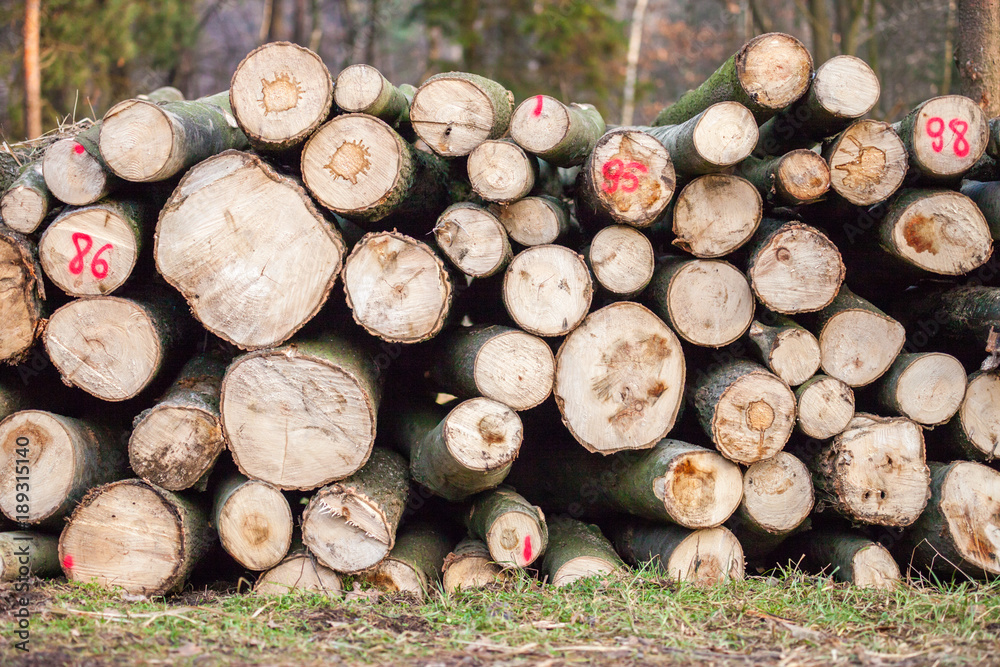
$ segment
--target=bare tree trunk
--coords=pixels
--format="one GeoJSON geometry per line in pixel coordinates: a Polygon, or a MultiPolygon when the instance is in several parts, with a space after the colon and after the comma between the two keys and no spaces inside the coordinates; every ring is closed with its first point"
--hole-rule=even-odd
{"type": "Polygon", "coordinates": [[[23,58],[25,82],[25,113],[26,135],[29,140],[39,137],[42,133],[41,112],[41,82],[39,56],[40,26],[40,0],[25,0],[24,34],[24,54],[23,58]]]}
{"type": "Polygon", "coordinates": [[[370,65],[374,65],[376,54],[375,46],[376,42],[379,5],[378,0],[369,0],[369,12],[367,24],[367,39],[365,45],[364,62],[370,65]]]}
{"type": "Polygon", "coordinates": [[[627,55],[626,76],[623,95],[622,125],[627,126],[632,125],[635,108],[635,97],[639,58],[641,47],[643,25],[645,12],[648,4],[648,0],[637,0],[632,15],[630,32],[627,55]]]}
{"type": "Polygon", "coordinates": [[[308,47],[309,32],[307,26],[307,18],[310,14],[309,7],[309,0],[295,0],[294,13],[294,29],[292,41],[300,45],[308,47]]]}
{"type": "Polygon", "coordinates": [[[974,100],[989,118],[1000,116],[1000,0],[958,0],[957,35],[957,49],[956,58],[960,75],[960,92],[974,100]]]}
{"type": "Polygon", "coordinates": [[[940,95],[949,95],[952,82],[952,72],[954,60],[954,35],[956,27],[956,22],[957,0],[949,0],[947,10],[947,15],[945,33],[944,51],[942,63],[942,76],[940,90],[940,95]]]}
{"type": "Polygon", "coordinates": [[[285,33],[283,11],[283,0],[268,0],[267,4],[270,8],[270,14],[268,18],[269,24],[267,34],[267,41],[271,42],[280,40],[284,38],[285,33]]]}
{"type": "Polygon", "coordinates": [[[833,56],[833,29],[827,0],[809,0],[808,17],[812,34],[812,52],[816,63],[822,63],[833,56]]]}

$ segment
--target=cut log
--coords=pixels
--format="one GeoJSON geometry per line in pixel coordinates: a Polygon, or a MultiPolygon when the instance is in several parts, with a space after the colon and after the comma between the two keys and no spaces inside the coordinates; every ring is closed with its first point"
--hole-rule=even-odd
{"type": "Polygon", "coordinates": [[[618,527],[615,532],[615,544],[626,561],[637,565],[651,561],[676,581],[701,585],[721,584],[727,581],[741,581],[744,576],[744,553],[739,541],[728,529],[721,527],[694,531],[677,526],[655,524],[633,520],[618,527]]]}
{"type": "Polygon", "coordinates": [[[921,426],[905,418],[885,418],[858,412],[846,429],[823,447],[803,456],[812,473],[820,509],[829,508],[857,523],[898,527],[905,527],[913,523],[924,509],[930,494],[930,475],[925,459],[924,441],[921,426]]]}
{"type": "Polygon", "coordinates": [[[406,462],[398,453],[376,448],[365,466],[348,478],[321,489],[313,496],[302,515],[302,528],[303,542],[321,563],[338,572],[353,574],[369,569],[383,560],[394,546],[396,534],[406,503],[409,487],[409,480],[406,462]]]}
{"type": "Polygon", "coordinates": [[[748,464],[775,456],[786,444],[795,422],[795,396],[785,382],[759,364],[746,360],[737,359],[710,368],[694,382],[691,399],[702,427],[720,452],[732,461],[748,464]]]}
{"type": "Polygon", "coordinates": [[[641,128],[662,143],[668,150],[675,170],[679,175],[688,176],[717,172],[740,162],[750,154],[758,139],[757,122],[749,110],[738,102],[725,101],[714,104],[683,123],[671,125],[657,123],[657,127],[641,128]]]}
{"type": "Polygon", "coordinates": [[[332,570],[317,562],[316,558],[303,549],[292,553],[276,566],[261,575],[254,588],[255,593],[262,595],[283,595],[296,591],[305,591],[323,594],[332,597],[339,597],[342,587],[340,576],[332,570]]]}
{"type": "Polygon", "coordinates": [[[524,568],[531,564],[546,551],[549,543],[549,534],[545,517],[541,509],[532,505],[510,487],[502,486],[481,494],[472,500],[465,517],[466,525],[471,535],[485,542],[493,561],[502,565],[524,568]]]}
{"type": "Polygon", "coordinates": [[[467,159],[468,177],[474,191],[485,200],[505,204],[521,199],[533,189],[536,181],[538,169],[537,159],[512,141],[505,139],[483,141],[470,152],[467,159]]]}
{"type": "Polygon", "coordinates": [[[433,230],[437,244],[446,257],[462,272],[475,278],[488,277],[504,269],[513,257],[506,230],[494,214],[486,209],[471,203],[457,203],[445,210],[438,219],[433,230]]]}
{"type": "Polygon", "coordinates": [[[259,349],[281,344],[319,311],[334,283],[343,261],[344,244],[339,232],[323,218],[303,189],[293,179],[281,175],[255,155],[230,150],[189,169],[159,216],[154,253],[158,270],[188,301],[195,316],[211,332],[243,349],[259,349]]]}
{"type": "Polygon", "coordinates": [[[507,133],[513,109],[513,94],[498,83],[479,75],[461,72],[447,72],[430,77],[416,91],[410,109],[410,121],[416,134],[436,153],[443,156],[454,157],[467,155],[483,141],[500,138],[507,133]]]}
{"type": "Polygon", "coordinates": [[[686,185],[676,197],[672,221],[673,245],[700,258],[716,258],[729,254],[747,242],[757,230],[762,217],[763,203],[761,195],[753,185],[744,179],[730,174],[708,174],[695,179],[686,185]]]}
{"type": "Polygon", "coordinates": [[[237,67],[230,84],[230,101],[233,114],[252,145],[259,150],[273,151],[289,149],[303,142],[330,116],[333,100],[333,80],[327,68],[319,56],[306,48],[285,41],[265,44],[250,52],[237,67]]]}
{"type": "Polygon", "coordinates": [[[910,166],[920,173],[921,178],[929,182],[942,182],[956,181],[977,162],[984,153],[989,139],[989,130],[987,118],[980,107],[972,100],[960,95],[946,95],[932,98],[920,104],[903,119],[893,126],[907,148],[910,166]]]}
{"type": "Polygon", "coordinates": [[[148,182],[165,180],[212,156],[229,149],[243,150],[249,147],[249,142],[232,115],[228,91],[196,100],[180,101],[161,104],[135,99],[123,101],[113,106],[105,115],[100,129],[99,147],[105,163],[114,174],[127,181],[148,182]]]}
{"type": "Polygon", "coordinates": [[[197,486],[203,491],[208,477],[225,445],[221,425],[219,405],[222,379],[227,365],[220,357],[205,354],[196,356],[186,363],[177,378],[155,405],[139,414],[134,421],[134,427],[128,443],[130,465],[137,475],[168,490],[178,491],[197,486]]]}
{"type": "Polygon", "coordinates": [[[510,317],[523,329],[538,336],[560,336],[570,332],[580,325],[590,308],[593,292],[591,275],[583,256],[561,245],[544,245],[529,248],[516,255],[508,267],[504,276],[502,292],[503,302],[510,317]]]}
{"type": "Polygon", "coordinates": [[[899,561],[918,568],[979,578],[994,577],[1000,573],[1000,472],[978,463],[957,461],[948,464],[932,463],[931,497],[927,509],[906,534],[899,548],[899,561]]]}
{"type": "Polygon", "coordinates": [[[685,373],[685,359],[679,341],[671,329],[645,307],[631,302],[616,302],[592,313],[563,341],[556,358],[556,379],[554,394],[564,422],[574,438],[589,451],[607,454],[622,450],[651,448],[668,433],[675,423],[683,396],[685,373]]]}
{"type": "Polygon", "coordinates": [[[234,460],[246,476],[269,482],[282,489],[309,490],[352,475],[368,461],[375,440],[377,411],[381,395],[381,376],[370,355],[360,345],[331,335],[320,338],[300,340],[280,348],[255,352],[240,357],[230,366],[222,383],[221,410],[223,430],[234,460]]]}
{"type": "Polygon", "coordinates": [[[808,437],[823,440],[831,438],[844,431],[855,414],[855,396],[850,386],[838,379],[824,375],[817,375],[803,383],[796,391],[797,407],[797,425],[800,431],[808,437]]]}
{"type": "Polygon", "coordinates": [[[26,234],[36,232],[48,214],[58,204],[46,185],[42,173],[42,161],[38,160],[25,166],[18,176],[0,198],[0,218],[6,226],[15,231],[26,234]]]}
{"type": "Polygon", "coordinates": [[[839,581],[851,584],[860,588],[883,589],[893,589],[899,582],[901,577],[899,567],[888,550],[880,544],[859,535],[846,532],[821,530],[813,530],[803,536],[800,543],[808,563],[813,569],[824,571],[839,581]]]}
{"type": "Polygon", "coordinates": [[[908,168],[908,153],[903,142],[890,125],[883,122],[865,119],[855,122],[824,147],[823,155],[830,167],[831,189],[852,204],[859,206],[869,206],[885,200],[901,187],[908,168]]]}
{"type": "Polygon", "coordinates": [[[1000,182],[996,181],[985,182],[973,181],[962,181],[961,193],[972,200],[978,207],[989,227],[991,236],[995,239],[1000,239],[1000,182]]]}
{"type": "Polygon", "coordinates": [[[748,336],[761,360],[768,369],[791,386],[797,386],[805,382],[818,371],[820,363],[820,350],[818,341],[814,335],[788,318],[774,316],[774,326],[766,325],[755,319],[748,330],[748,336]]]}
{"type": "Polygon", "coordinates": [[[794,37],[781,33],[767,33],[753,38],[745,44],[699,87],[686,93],[676,103],[659,112],[654,125],[673,125],[685,122],[715,103],[726,100],[738,102],[750,109],[759,124],[765,122],[779,110],[794,102],[807,91],[813,72],[813,62],[808,50],[794,37]]]}
{"type": "Polygon", "coordinates": [[[48,146],[42,159],[43,176],[50,192],[59,200],[71,205],[83,206],[94,203],[121,186],[122,181],[113,175],[101,156],[98,145],[101,123],[98,122],[71,138],[61,139],[48,146]]]}
{"type": "Polygon", "coordinates": [[[600,230],[593,238],[583,253],[592,272],[599,285],[617,297],[625,298],[637,295],[646,287],[652,278],[655,267],[655,258],[652,244],[644,234],[633,227],[622,225],[611,225],[600,230]]]}
{"type": "Polygon", "coordinates": [[[443,587],[446,593],[453,593],[462,590],[480,588],[499,581],[503,578],[503,570],[501,566],[493,562],[486,544],[482,541],[471,537],[467,537],[457,544],[453,550],[445,557],[443,565],[443,587]]]}
{"type": "Polygon", "coordinates": [[[393,411],[394,433],[397,444],[408,454],[411,477],[436,495],[456,503],[475,494],[498,486],[506,477],[522,443],[523,433],[521,419],[508,406],[488,398],[477,397],[466,400],[451,408],[442,419],[439,411],[418,406],[393,411]]]}
{"type": "Polygon", "coordinates": [[[976,371],[969,376],[964,398],[957,412],[944,430],[948,449],[958,458],[967,458],[980,461],[992,461],[1000,452],[1000,376],[995,372],[976,371]]]}
{"type": "Polygon", "coordinates": [[[5,516],[22,524],[37,524],[60,525],[62,519],[72,511],[76,504],[93,487],[121,478],[125,473],[125,463],[116,439],[104,429],[82,421],[38,410],[26,410],[12,414],[0,423],[0,508],[5,516]]]}
{"type": "Polygon", "coordinates": [[[395,544],[388,556],[375,567],[366,577],[378,589],[392,593],[408,593],[422,601],[435,591],[439,590],[444,562],[450,550],[450,544],[444,531],[426,523],[408,524],[400,531],[395,544]]]}
{"type": "Polygon", "coordinates": [[[973,201],[962,194],[949,190],[903,190],[890,205],[878,228],[882,248],[891,255],[924,271],[945,275],[963,275],[986,263],[992,254],[992,240],[990,230],[983,215],[973,201]]]}
{"type": "Polygon", "coordinates": [[[747,330],[753,318],[755,303],[747,278],[737,269],[726,261],[671,257],[659,263],[646,294],[646,298],[653,310],[684,339],[696,345],[710,347],[722,347],[739,339],[747,330]]]}
{"type": "Polygon", "coordinates": [[[597,228],[613,223],[630,225],[641,228],[650,226],[664,213],[676,187],[676,178],[669,152],[657,139],[642,131],[620,127],[601,136],[582,170],[577,192],[577,214],[582,224],[597,228]]]}
{"type": "Polygon", "coordinates": [[[497,216],[512,240],[524,246],[542,245],[556,243],[569,234],[572,228],[569,214],[564,204],[556,198],[542,195],[525,197],[499,209],[497,216]]]}
{"type": "Polygon", "coordinates": [[[303,181],[315,198],[327,208],[358,222],[371,223],[382,220],[394,213],[398,216],[422,218],[437,216],[445,201],[445,168],[437,159],[417,151],[384,121],[362,114],[350,114],[337,117],[325,124],[310,137],[302,150],[301,169],[303,181]]]}
{"type": "Polygon", "coordinates": [[[767,201],[774,205],[798,206],[815,202],[826,194],[831,184],[831,173],[826,161],[818,154],[810,150],[798,149],[777,157],[758,158],[752,156],[743,161],[736,170],[736,174],[750,181],[767,201]]]}
{"type": "Polygon", "coordinates": [[[762,222],[756,236],[749,245],[750,255],[747,264],[747,274],[754,292],[761,303],[774,312],[786,314],[813,312],[828,306],[833,301],[842,285],[846,271],[839,250],[829,238],[816,228],[796,220],[787,221],[767,217],[762,222]]]}
{"type": "Polygon", "coordinates": [[[391,84],[377,68],[364,64],[353,64],[341,71],[336,79],[333,94],[333,99],[337,107],[347,113],[361,113],[376,117],[390,125],[394,125],[404,116],[408,117],[409,101],[403,91],[391,84]]]}
{"type": "Polygon", "coordinates": [[[96,296],[112,293],[127,281],[135,269],[141,253],[151,237],[158,210],[153,202],[147,199],[105,199],[93,205],[76,208],[66,208],[46,229],[39,241],[39,259],[45,273],[58,287],[71,296],[96,296]]]}
{"type": "Polygon", "coordinates": [[[551,532],[549,546],[545,552],[539,572],[546,582],[557,587],[569,585],[579,580],[594,577],[607,577],[625,569],[625,565],[614,549],[610,541],[603,535],[598,527],[569,518],[560,517],[550,522],[551,532]]]}
{"type": "Polygon", "coordinates": [[[0,532],[0,582],[12,582],[29,575],[46,578],[58,576],[61,572],[58,554],[58,537],[35,532],[22,531],[0,532]]]}
{"type": "Polygon", "coordinates": [[[540,404],[551,394],[555,375],[555,360],[552,351],[542,339],[517,329],[500,325],[488,325],[466,328],[455,328],[441,335],[430,374],[441,389],[460,398],[483,396],[500,402],[515,410],[527,410],[540,404]]]}
{"type": "Polygon", "coordinates": [[[232,474],[219,481],[214,493],[212,523],[218,532],[222,548],[242,566],[255,571],[267,570],[279,564],[285,557],[291,545],[293,528],[293,519],[289,503],[281,491],[269,483],[259,480],[249,480],[241,474],[232,474]]]}
{"type": "Polygon", "coordinates": [[[522,102],[514,111],[510,121],[510,135],[518,145],[554,166],[566,168],[581,165],[593,150],[598,140],[606,131],[605,121],[596,108],[588,104],[575,104],[565,105],[556,99],[546,95],[537,95],[522,102]]]}
{"type": "Polygon", "coordinates": [[[389,342],[412,343],[430,339],[439,333],[451,308],[453,289],[452,280],[442,261],[429,246],[408,236],[395,232],[368,233],[356,244],[344,264],[343,277],[346,296],[355,321],[371,334],[389,342]]]}
{"type": "MultiPolygon", "coordinates": [[[[19,387],[10,380],[0,380],[0,420],[4,419],[14,413],[31,407],[32,400],[25,387],[19,387]]],[[[554,376],[554,357],[553,359],[553,378],[554,376]]]]}
{"type": "Polygon", "coordinates": [[[967,381],[966,372],[959,360],[948,354],[933,352],[900,354],[886,373],[877,383],[879,404],[893,415],[901,415],[927,427],[944,424],[957,412],[965,396],[967,381]]]}
{"type": "Polygon", "coordinates": [[[0,299],[0,319],[3,323],[0,333],[0,360],[9,364],[17,364],[25,359],[42,330],[44,311],[43,303],[45,298],[41,267],[37,260],[37,247],[28,238],[14,231],[0,228],[0,279],[6,286],[0,299]]]}
{"type": "Polygon", "coordinates": [[[778,111],[776,115],[760,127],[760,137],[754,152],[761,156],[783,154],[795,149],[807,148],[824,139],[842,132],[855,120],[867,114],[876,104],[880,95],[880,84],[872,68],[861,59],[850,55],[839,55],[831,58],[818,67],[806,94],[787,107],[778,111]]]}
{"type": "Polygon", "coordinates": [[[161,595],[181,588],[194,567],[211,546],[214,536],[203,512],[188,500],[141,480],[127,479],[95,488],[82,500],[69,519],[59,539],[59,558],[67,580],[85,583],[93,582],[104,587],[120,587],[128,593],[150,596],[161,595]]]}
{"type": "Polygon", "coordinates": [[[72,301],[55,311],[49,319],[43,337],[46,351],[67,385],[75,386],[105,401],[122,401],[135,397],[156,378],[171,353],[186,342],[194,331],[186,310],[174,292],[158,290],[134,294],[131,298],[113,296],[85,297],[72,301]]]}
{"type": "Polygon", "coordinates": [[[937,336],[950,340],[974,345],[978,351],[988,342],[991,330],[999,328],[1000,316],[1000,287],[970,284],[944,289],[934,289],[916,290],[900,299],[893,307],[893,311],[908,327],[915,331],[919,328],[920,333],[913,336],[916,341],[920,335],[926,336],[923,343],[937,336]]]}
{"type": "Polygon", "coordinates": [[[814,502],[813,487],[809,471],[802,461],[787,452],[781,451],[771,458],[756,462],[749,466],[743,478],[743,500],[729,524],[737,536],[742,536],[741,542],[752,548],[756,535],[786,535],[796,529],[806,520],[813,508],[814,502]]]}
{"type": "Polygon", "coordinates": [[[820,311],[809,328],[816,335],[820,345],[821,357],[821,367],[825,374],[841,380],[852,387],[860,387],[872,383],[886,372],[902,348],[905,341],[905,331],[903,326],[866,300],[854,294],[844,285],[827,307],[820,311]]]}

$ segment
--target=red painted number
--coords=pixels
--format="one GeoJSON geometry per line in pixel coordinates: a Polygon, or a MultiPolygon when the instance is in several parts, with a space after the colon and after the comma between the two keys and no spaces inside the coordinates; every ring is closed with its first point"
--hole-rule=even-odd
{"type": "MultiPolygon", "coordinates": [[[[68,269],[73,275],[78,275],[83,272],[85,264],[84,259],[94,244],[90,235],[77,232],[72,235],[72,241],[78,253],[69,262],[68,269]]],[[[100,259],[100,255],[113,248],[113,244],[106,244],[95,253],[90,264],[90,269],[93,276],[99,280],[107,277],[110,268],[106,260],[100,259]]]]}
{"type": "Polygon", "coordinates": [[[544,102],[544,98],[542,95],[538,95],[536,99],[536,105],[532,115],[536,116],[536,117],[541,115],[543,107],[544,102]]]}
{"type": "Polygon", "coordinates": [[[602,171],[605,181],[602,188],[608,193],[614,193],[621,186],[622,191],[628,193],[635,191],[639,187],[640,181],[636,173],[647,174],[649,169],[644,164],[632,161],[626,165],[620,159],[613,159],[604,164],[602,171]]]}
{"type": "MultiPolygon", "coordinates": [[[[956,135],[953,144],[953,150],[956,156],[965,157],[969,154],[971,146],[965,136],[968,129],[968,122],[954,117],[947,123],[947,127],[956,135]]],[[[933,139],[931,146],[935,152],[941,152],[944,148],[944,132],[946,125],[944,120],[939,117],[931,117],[927,122],[925,129],[928,136],[933,139]]]]}

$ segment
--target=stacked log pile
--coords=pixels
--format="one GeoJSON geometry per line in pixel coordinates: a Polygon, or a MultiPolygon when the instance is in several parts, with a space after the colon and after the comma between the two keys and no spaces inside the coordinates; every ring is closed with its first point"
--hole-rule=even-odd
{"type": "Polygon", "coordinates": [[[19,529],[0,534],[3,577],[15,576],[8,554],[29,543],[33,571],[155,595],[179,589],[191,575],[219,576],[226,567],[257,572],[262,594],[300,588],[338,594],[345,574],[416,595],[487,585],[522,567],[557,586],[650,562],[680,582],[717,583],[787,560],[861,586],[889,586],[909,572],[1000,575],[1000,333],[1000,299],[993,239],[1000,239],[1000,173],[988,151],[989,121],[970,99],[945,95],[922,103],[895,125],[864,118],[877,102],[880,83],[863,60],[840,56],[818,66],[794,37],[773,33],[753,38],[706,81],[643,126],[611,127],[594,107],[540,95],[518,102],[501,84],[473,73],[439,73],[418,86],[394,85],[371,65],[352,65],[334,77],[314,52],[285,42],[263,45],[240,62],[229,91],[189,101],[168,90],[115,105],[101,121],[55,144],[22,171],[0,200],[2,273],[0,357],[13,367],[0,376],[0,512],[19,529]]]}

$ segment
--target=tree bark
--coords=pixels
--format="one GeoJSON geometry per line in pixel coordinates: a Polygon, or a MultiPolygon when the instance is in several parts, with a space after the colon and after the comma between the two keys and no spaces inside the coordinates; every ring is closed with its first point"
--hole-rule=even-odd
{"type": "Polygon", "coordinates": [[[510,132],[513,139],[518,145],[554,166],[567,168],[583,164],[596,145],[597,141],[606,131],[605,121],[598,110],[590,104],[575,104],[565,105],[556,99],[546,95],[538,95],[527,99],[514,110],[510,123],[510,132]]]}
{"type": "Polygon", "coordinates": [[[744,576],[744,556],[742,547],[736,537],[725,527],[697,530],[690,530],[677,526],[652,524],[644,521],[632,520],[616,527],[614,538],[615,544],[626,561],[636,565],[652,561],[673,580],[700,585],[720,584],[729,580],[741,581],[744,576]]]}
{"type": "Polygon", "coordinates": [[[513,109],[513,94],[497,82],[478,75],[462,72],[447,72],[430,77],[417,90],[410,108],[410,120],[417,135],[437,154],[448,157],[466,156],[484,140],[500,138],[507,133],[513,109]]]}
{"type": "Polygon", "coordinates": [[[438,588],[441,582],[443,565],[450,550],[450,544],[446,532],[430,524],[425,523],[407,524],[399,534],[395,545],[387,557],[374,568],[367,576],[370,582],[380,589],[391,593],[408,593],[422,601],[438,588]]]}
{"type": "Polygon", "coordinates": [[[0,532],[0,582],[12,582],[20,579],[22,570],[36,577],[48,578],[58,576],[61,572],[58,554],[58,537],[35,532],[22,531],[0,532]]]}
{"type": "Polygon", "coordinates": [[[1000,5],[994,0],[959,0],[957,21],[958,31],[956,42],[958,46],[955,60],[961,77],[960,82],[962,94],[972,99],[983,111],[988,118],[1000,116],[1000,53],[1000,32],[997,28],[1000,23],[1000,5]]]}
{"type": "Polygon", "coordinates": [[[714,104],[692,118],[679,124],[637,128],[645,131],[662,143],[668,149],[676,174],[683,176],[693,176],[721,171],[740,162],[750,154],[758,139],[758,130],[756,120],[748,109],[737,102],[725,101],[714,104]]]}
{"type": "Polygon", "coordinates": [[[559,587],[571,584],[578,580],[595,576],[606,577],[625,569],[625,565],[614,549],[611,543],[596,526],[567,518],[558,518],[551,522],[551,538],[540,568],[540,575],[550,584],[559,587]]]}

